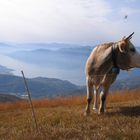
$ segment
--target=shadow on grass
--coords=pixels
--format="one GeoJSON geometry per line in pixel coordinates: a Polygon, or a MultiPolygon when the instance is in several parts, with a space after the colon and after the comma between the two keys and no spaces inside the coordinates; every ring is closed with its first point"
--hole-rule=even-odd
{"type": "Polygon", "coordinates": [[[131,106],[129,107],[121,107],[118,109],[120,110],[109,112],[106,114],[110,116],[115,115],[120,115],[118,114],[131,117],[136,117],[140,116],[140,106],[131,106]]]}
{"type": "Polygon", "coordinates": [[[120,113],[126,116],[132,116],[136,117],[140,116],[140,106],[134,106],[130,107],[120,107],[120,113]]]}

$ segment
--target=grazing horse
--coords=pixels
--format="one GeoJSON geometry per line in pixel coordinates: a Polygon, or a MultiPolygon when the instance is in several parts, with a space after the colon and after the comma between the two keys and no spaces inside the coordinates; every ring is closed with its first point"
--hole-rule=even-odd
{"type": "Polygon", "coordinates": [[[87,101],[86,112],[85,110],[86,115],[90,113],[90,105],[94,94],[94,103],[93,108],[98,114],[103,113],[104,113],[105,109],[106,99],[111,85],[116,79],[120,71],[120,69],[124,70],[128,70],[131,68],[140,68],[140,55],[137,51],[133,44],[130,41],[134,32],[127,37],[123,37],[120,41],[116,42],[107,43],[96,46],[91,53],[86,63],[86,68],[85,66],[86,74],[87,96],[87,101]],[[100,91],[100,100],[99,98],[100,103],[98,111],[97,110],[97,102],[98,94],[100,91]]]}

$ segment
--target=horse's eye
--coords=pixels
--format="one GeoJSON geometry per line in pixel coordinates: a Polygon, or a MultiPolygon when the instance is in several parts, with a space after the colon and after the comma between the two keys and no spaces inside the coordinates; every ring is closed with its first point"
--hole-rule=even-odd
{"type": "Polygon", "coordinates": [[[132,52],[135,52],[136,51],[135,48],[130,48],[131,53],[132,52]]]}

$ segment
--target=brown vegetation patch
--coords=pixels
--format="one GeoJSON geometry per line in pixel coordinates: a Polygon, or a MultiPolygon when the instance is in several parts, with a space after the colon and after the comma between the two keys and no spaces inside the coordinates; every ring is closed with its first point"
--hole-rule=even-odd
{"type": "Polygon", "coordinates": [[[28,103],[22,102],[18,102],[14,104],[1,104],[0,107],[1,111],[0,112],[0,139],[5,140],[65,140],[85,140],[89,139],[96,140],[117,140],[128,139],[135,140],[139,139],[140,135],[140,128],[139,130],[140,122],[140,95],[139,91],[135,91],[127,93],[117,93],[109,95],[107,107],[107,111],[105,114],[101,115],[94,114],[94,111],[91,112],[90,116],[86,117],[83,114],[85,109],[86,101],[86,97],[80,97],[60,98],[48,100],[49,99],[41,100],[34,100],[35,111],[39,128],[39,132],[36,131],[34,123],[32,117],[31,111],[28,107],[28,103]]]}

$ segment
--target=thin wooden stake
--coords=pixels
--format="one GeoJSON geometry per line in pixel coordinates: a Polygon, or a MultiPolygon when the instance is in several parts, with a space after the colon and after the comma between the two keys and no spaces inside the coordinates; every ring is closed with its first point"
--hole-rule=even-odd
{"type": "Polygon", "coordinates": [[[37,121],[34,109],[32,101],[30,92],[28,86],[26,79],[24,75],[24,73],[25,72],[21,71],[23,78],[26,90],[26,92],[27,92],[30,105],[32,111],[32,115],[35,125],[37,132],[39,132],[38,129],[37,121]]]}

